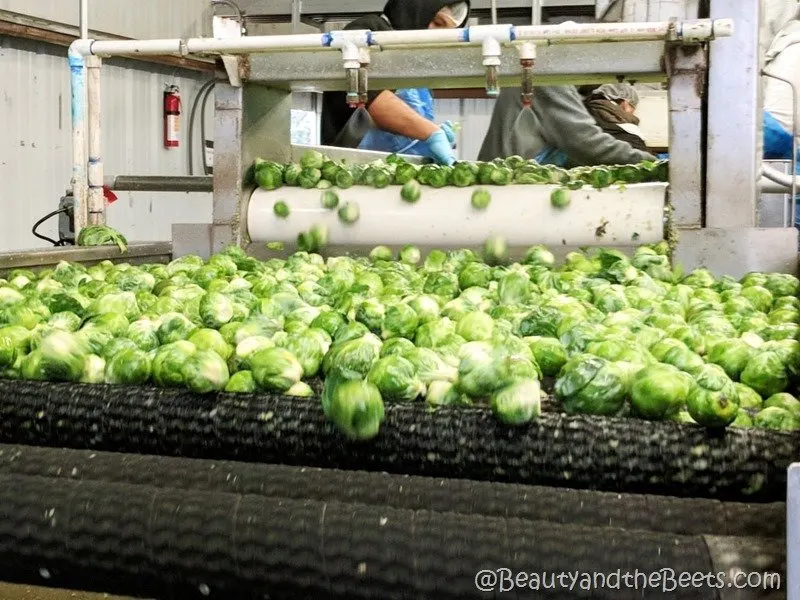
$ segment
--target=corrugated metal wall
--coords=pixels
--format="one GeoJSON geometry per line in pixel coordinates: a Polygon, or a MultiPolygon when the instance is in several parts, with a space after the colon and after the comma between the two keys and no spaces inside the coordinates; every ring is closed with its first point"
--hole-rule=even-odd
{"type": "MultiPolygon", "coordinates": [[[[91,30],[133,38],[183,37],[210,33],[210,1],[203,0],[89,0],[89,25],[91,30]]],[[[79,0],[0,0],[0,9],[62,24],[77,26],[79,19],[79,0]]]]}
{"type": "MultiPolygon", "coordinates": [[[[0,180],[3,216],[0,220],[0,251],[39,247],[45,244],[32,236],[30,227],[37,219],[57,208],[58,201],[69,185],[71,165],[70,95],[68,70],[64,49],[4,37],[0,50],[0,180]]],[[[123,174],[169,175],[186,173],[188,168],[185,139],[186,123],[183,127],[184,142],[179,149],[167,151],[162,147],[162,89],[168,82],[180,86],[185,104],[190,102],[205,79],[185,72],[125,62],[127,68],[109,61],[104,67],[102,97],[103,156],[106,175],[123,174]]],[[[210,194],[120,194],[120,199],[109,208],[108,222],[134,240],[170,240],[172,222],[209,222],[211,210],[210,194]]],[[[54,218],[40,230],[51,237],[57,232],[54,218]]],[[[196,173],[202,168],[199,155],[196,159],[196,173]]]]}

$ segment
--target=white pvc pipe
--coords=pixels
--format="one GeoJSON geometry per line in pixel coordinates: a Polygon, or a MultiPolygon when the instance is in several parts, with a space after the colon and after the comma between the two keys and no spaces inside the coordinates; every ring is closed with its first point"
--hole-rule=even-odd
{"type": "Polygon", "coordinates": [[[80,38],[84,39],[88,39],[88,0],[79,0],[79,11],[80,15],[79,18],[80,38]]]}
{"type": "Polygon", "coordinates": [[[512,248],[537,244],[581,246],[598,244],[627,246],[662,241],[664,233],[664,207],[667,184],[628,185],[625,191],[610,188],[600,191],[589,188],[571,192],[571,204],[566,210],[552,208],[550,194],[557,186],[543,185],[490,186],[492,201],[486,210],[478,211],[471,207],[470,198],[475,188],[423,188],[420,201],[412,205],[401,200],[399,185],[378,190],[364,185],[338,191],[341,203],[356,202],[360,209],[360,218],[352,226],[341,223],[335,210],[325,210],[320,203],[320,189],[283,188],[273,191],[256,190],[249,200],[246,219],[249,237],[254,243],[277,242],[293,244],[299,234],[319,225],[327,226],[330,245],[369,247],[382,244],[390,246],[409,244],[430,247],[471,247],[481,245],[492,235],[501,235],[512,248]],[[273,208],[276,200],[284,200],[290,207],[290,217],[281,220],[274,215],[273,208]],[[604,236],[597,238],[597,227],[604,227],[604,236]]]}
{"type": "Polygon", "coordinates": [[[103,191],[104,180],[103,175],[102,149],[101,138],[101,85],[100,81],[102,61],[98,56],[91,56],[86,59],[88,108],[88,224],[93,225],[100,225],[105,224],[105,201],[103,191]]]}
{"type": "MultiPolygon", "coordinates": [[[[227,39],[202,38],[155,40],[91,41],[72,46],[83,54],[108,55],[138,55],[213,53],[242,54],[291,50],[317,50],[321,48],[337,49],[341,44],[331,43],[331,37],[339,41],[361,34],[354,31],[331,34],[315,34],[268,36],[251,36],[227,39]]],[[[681,32],[681,23],[663,23],[625,23],[558,25],[554,26],[522,26],[512,29],[512,40],[548,43],[553,41],[568,42],[597,41],[650,41],[665,40],[674,32],[681,32]]],[[[461,43],[475,45],[481,43],[493,26],[478,26],[466,29],[375,32],[369,34],[370,44],[384,46],[419,46],[461,43]]],[[[698,41],[711,38],[716,30],[716,23],[705,19],[708,36],[697,35],[691,39],[698,41]]],[[[722,27],[719,36],[732,32],[732,27],[722,27]]],[[[694,27],[702,21],[693,21],[689,23],[694,27]]]]}
{"type": "Polygon", "coordinates": [[[74,200],[74,215],[73,222],[76,237],[86,225],[88,220],[87,203],[88,192],[86,174],[86,145],[85,114],[86,92],[85,86],[86,80],[85,62],[83,56],[77,53],[71,48],[68,57],[70,69],[71,99],[72,141],[72,178],[71,182],[74,200]]]}

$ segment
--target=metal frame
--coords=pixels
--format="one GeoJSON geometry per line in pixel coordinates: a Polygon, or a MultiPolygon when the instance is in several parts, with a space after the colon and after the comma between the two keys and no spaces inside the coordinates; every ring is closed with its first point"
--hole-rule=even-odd
{"type": "Polygon", "coordinates": [[[787,600],[800,600],[800,463],[791,464],[788,473],[787,498],[787,556],[786,570],[787,576],[787,600]]]}

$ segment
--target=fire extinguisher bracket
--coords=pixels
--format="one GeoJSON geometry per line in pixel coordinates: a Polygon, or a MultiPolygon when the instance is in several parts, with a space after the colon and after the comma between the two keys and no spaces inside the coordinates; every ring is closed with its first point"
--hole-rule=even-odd
{"type": "Polygon", "coordinates": [[[168,85],[165,90],[163,97],[164,147],[168,149],[180,147],[180,125],[181,105],[180,92],[178,86],[168,85]]]}

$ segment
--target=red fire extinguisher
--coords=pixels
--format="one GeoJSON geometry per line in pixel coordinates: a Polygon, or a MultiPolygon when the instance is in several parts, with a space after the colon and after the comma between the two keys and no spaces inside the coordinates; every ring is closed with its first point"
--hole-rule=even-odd
{"type": "Polygon", "coordinates": [[[177,86],[169,85],[165,91],[163,99],[164,125],[164,144],[165,148],[175,148],[179,146],[180,121],[180,107],[181,103],[179,89],[177,86]]]}

